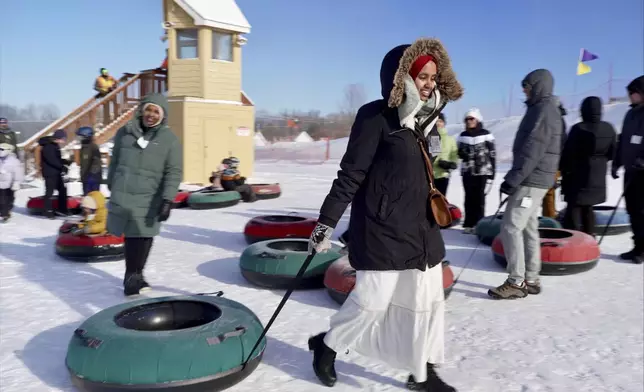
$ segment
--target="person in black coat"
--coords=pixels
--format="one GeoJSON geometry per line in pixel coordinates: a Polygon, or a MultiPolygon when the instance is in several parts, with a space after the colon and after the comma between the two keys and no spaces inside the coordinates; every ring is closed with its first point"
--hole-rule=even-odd
{"type": "Polygon", "coordinates": [[[456,391],[437,376],[433,365],[443,361],[443,329],[444,303],[441,264],[445,254],[445,247],[440,230],[427,203],[430,186],[421,147],[431,151],[427,138],[436,127],[439,114],[446,103],[461,98],[463,90],[454,73],[446,50],[437,39],[421,39],[410,45],[401,45],[391,50],[383,60],[380,73],[383,98],[366,104],[359,109],[352,127],[346,151],[336,178],[321,208],[318,223],[310,238],[310,251],[324,252],[329,249],[332,232],[348,205],[352,204],[349,226],[350,245],[348,253],[350,264],[357,270],[355,287],[338,313],[332,317],[329,331],[309,338],[309,347],[314,353],[313,367],[318,378],[324,385],[331,386],[337,381],[334,366],[336,352],[352,347],[361,354],[378,359],[398,368],[405,368],[412,373],[408,381],[410,388],[443,392],[456,391]]]}
{"type": "Polygon", "coordinates": [[[598,97],[592,96],[584,99],[581,105],[581,111],[582,122],[575,124],[571,129],[565,144],[560,161],[560,170],[562,174],[562,192],[567,205],[564,221],[564,228],[580,231],[594,236],[595,216],[592,206],[606,202],[606,177],[608,162],[612,159],[616,146],[616,131],[610,123],[601,120],[602,114],[602,100],[598,97]]]}
{"type": "Polygon", "coordinates": [[[44,179],[45,185],[45,215],[52,220],[55,216],[52,206],[52,197],[55,190],[58,192],[58,213],[65,216],[68,215],[67,204],[67,192],[63,177],[67,172],[70,161],[61,158],[60,145],[64,144],[66,137],[66,132],[61,129],[54,132],[52,136],[44,137],[39,139],[39,144],[41,147],[41,173],[44,179]]]}
{"type": "Polygon", "coordinates": [[[618,170],[624,166],[624,197],[633,232],[634,248],[627,252],[621,254],[620,258],[639,264],[644,263],[644,74],[635,79],[627,86],[627,90],[631,104],[631,108],[625,115],[612,167],[612,175],[614,179],[619,179],[618,170]]]}

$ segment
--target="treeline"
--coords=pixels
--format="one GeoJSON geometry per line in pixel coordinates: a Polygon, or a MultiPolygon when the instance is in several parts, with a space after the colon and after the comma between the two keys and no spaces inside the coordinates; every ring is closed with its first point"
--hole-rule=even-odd
{"type": "Polygon", "coordinates": [[[21,108],[6,104],[0,104],[0,117],[4,117],[8,119],[10,127],[14,132],[19,132],[18,137],[19,144],[44,128],[52,122],[60,117],[60,112],[57,106],[52,104],[42,105],[31,104],[21,108]]]}
{"type": "Polygon", "coordinates": [[[285,110],[275,116],[265,111],[257,111],[256,116],[256,131],[260,131],[269,142],[290,141],[303,131],[307,132],[313,139],[318,140],[324,138],[334,139],[348,136],[357,111],[367,100],[363,84],[350,84],[345,87],[342,101],[339,106],[338,112],[322,116],[319,110],[299,111],[285,110]]]}

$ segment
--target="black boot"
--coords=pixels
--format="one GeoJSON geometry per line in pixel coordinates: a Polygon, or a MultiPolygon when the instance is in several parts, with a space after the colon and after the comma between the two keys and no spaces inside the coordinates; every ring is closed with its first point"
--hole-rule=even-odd
{"type": "Polygon", "coordinates": [[[135,274],[126,274],[124,281],[124,296],[130,296],[139,295],[143,288],[144,290],[142,276],[139,274],[133,273],[135,274]]]}
{"type": "Polygon", "coordinates": [[[437,374],[434,369],[434,365],[427,363],[427,381],[420,383],[416,381],[413,375],[409,376],[406,386],[410,390],[433,392],[457,392],[457,390],[444,382],[437,374]]]}
{"type": "Polygon", "coordinates": [[[142,238],[141,251],[140,259],[137,268],[137,272],[140,276],[141,286],[140,291],[146,291],[150,289],[150,286],[143,276],[143,271],[147,262],[151,249],[153,242],[153,237],[146,238],[142,238]]]}
{"type": "Polygon", "coordinates": [[[320,382],[326,386],[331,387],[336,383],[337,377],[334,365],[336,354],[333,350],[326,345],[323,340],[326,333],[321,333],[308,339],[309,350],[314,352],[313,365],[314,371],[320,382]]]}
{"type": "MultiPolygon", "coordinates": [[[[142,273],[143,267],[145,263],[146,256],[149,252],[148,244],[146,240],[151,240],[151,238],[146,238],[130,237],[125,239],[125,256],[126,270],[123,283],[124,287],[124,294],[127,296],[138,295],[143,290],[150,287],[143,278],[142,273]]],[[[151,241],[149,241],[149,245],[151,248],[151,241]]]]}

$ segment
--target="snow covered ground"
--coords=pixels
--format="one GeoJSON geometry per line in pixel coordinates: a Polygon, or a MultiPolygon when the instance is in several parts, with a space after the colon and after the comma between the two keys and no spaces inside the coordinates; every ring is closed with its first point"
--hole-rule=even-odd
{"type": "MultiPolygon", "coordinates": [[[[502,283],[506,275],[493,260],[489,249],[457,228],[443,231],[454,273],[458,275],[473,255],[447,303],[446,334],[447,361],[439,373],[462,392],[525,392],[550,391],[565,392],[604,391],[641,392],[644,388],[644,293],[642,266],[620,261],[616,255],[631,248],[630,234],[607,238],[602,245],[602,260],[594,270],[574,276],[543,277],[544,293],[521,300],[500,302],[487,299],[487,288],[502,283]]],[[[54,254],[54,243],[61,220],[52,221],[27,215],[24,207],[28,197],[42,194],[42,187],[20,190],[12,221],[0,227],[0,390],[10,392],[73,391],[64,363],[67,345],[74,329],[94,312],[126,301],[122,295],[123,262],[84,264],[63,261],[54,254]]],[[[314,218],[337,170],[337,163],[315,165],[256,163],[256,178],[282,183],[282,198],[209,211],[175,210],[154,245],[146,273],[156,296],[224,290],[225,296],[249,306],[266,323],[284,293],[251,287],[239,273],[238,258],[245,246],[242,231],[247,220],[257,215],[294,211],[314,218]]],[[[330,316],[339,308],[323,290],[295,292],[269,333],[267,351],[257,371],[230,391],[325,391],[313,375],[306,339],[312,334],[326,329],[330,316]]],[[[339,354],[337,365],[339,380],[335,391],[403,391],[407,373],[353,354],[339,354]]],[[[461,178],[453,177],[448,194],[450,201],[462,207],[461,178]]],[[[610,180],[608,205],[616,202],[622,189],[621,181],[610,180]]],[[[499,174],[494,192],[488,196],[487,215],[494,213],[498,204],[499,174]]],[[[334,236],[341,234],[347,223],[344,218],[334,236]]],[[[79,184],[72,184],[69,193],[79,193],[79,184]]]]}

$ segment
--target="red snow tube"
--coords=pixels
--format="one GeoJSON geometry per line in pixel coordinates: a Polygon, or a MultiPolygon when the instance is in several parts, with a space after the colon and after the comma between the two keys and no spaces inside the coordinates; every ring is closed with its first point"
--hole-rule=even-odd
{"type": "MultiPolygon", "coordinates": [[[[569,275],[587,271],[595,267],[600,257],[600,249],[595,239],[591,236],[581,232],[571,230],[551,228],[540,228],[539,230],[541,245],[542,275],[569,275]]],[[[495,260],[504,267],[508,265],[505,258],[503,246],[500,236],[497,236],[492,243],[492,250],[495,260]]]]}
{"type": "MultiPolygon", "coordinates": [[[[30,214],[37,215],[45,213],[45,200],[44,196],[37,196],[29,199],[26,206],[30,214]]],[[[68,196],[67,201],[67,208],[69,212],[73,214],[77,214],[81,212],[81,207],[82,197],[78,196],[68,196]]],[[[52,207],[54,211],[58,211],[58,196],[52,196],[52,207]]]]}
{"type": "Polygon", "coordinates": [[[267,215],[265,216],[259,216],[252,219],[247,223],[244,229],[244,233],[247,243],[251,244],[256,242],[273,239],[294,238],[309,238],[317,223],[317,220],[295,215],[267,215]]]}
{"type": "Polygon", "coordinates": [[[251,188],[257,197],[258,200],[262,200],[273,199],[278,198],[281,194],[281,189],[278,183],[272,184],[249,184],[251,188]]]}
{"type": "Polygon", "coordinates": [[[452,204],[449,204],[449,208],[452,220],[452,222],[450,225],[441,227],[442,228],[448,228],[457,225],[461,223],[462,215],[462,213],[460,209],[456,206],[452,204]]]}
{"type": "Polygon", "coordinates": [[[189,197],[191,192],[187,191],[181,191],[176,194],[176,195],[173,201],[173,208],[182,208],[187,206],[187,202],[188,198],[189,197]]]}
{"type": "Polygon", "coordinates": [[[110,234],[84,235],[75,236],[70,233],[60,232],[69,229],[70,223],[65,223],[59,230],[59,234],[55,244],[56,254],[68,260],[84,262],[120,260],[124,257],[124,237],[118,237],[110,234]]]}
{"type": "MultiPolygon", "coordinates": [[[[325,273],[324,280],[324,284],[331,298],[339,304],[343,304],[354,287],[356,279],[356,270],[350,265],[348,256],[343,256],[331,264],[325,273]]],[[[447,299],[455,284],[453,271],[449,265],[449,261],[446,260],[442,262],[443,281],[443,285],[445,297],[447,299]]]]}

